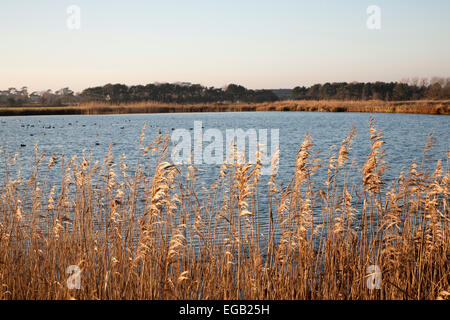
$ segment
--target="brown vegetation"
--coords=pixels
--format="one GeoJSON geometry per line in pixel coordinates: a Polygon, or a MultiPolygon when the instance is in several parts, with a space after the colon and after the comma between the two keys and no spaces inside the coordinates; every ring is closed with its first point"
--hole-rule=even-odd
{"type": "Polygon", "coordinates": [[[87,103],[74,106],[58,107],[0,107],[0,116],[43,115],[50,115],[59,114],[63,115],[76,114],[88,115],[101,114],[151,113],[204,112],[230,112],[253,111],[287,111],[330,112],[359,112],[382,113],[403,113],[426,114],[433,114],[450,115],[450,101],[426,101],[422,100],[416,101],[383,101],[379,100],[365,101],[316,100],[289,100],[285,101],[258,103],[228,103],[186,104],[165,103],[153,102],[145,102],[122,104],[117,105],[108,103],[87,103]]]}
{"type": "MultiPolygon", "coordinates": [[[[450,294],[449,238],[450,234],[448,201],[450,176],[448,164],[450,153],[444,156],[444,163],[439,161],[432,172],[426,171],[420,161],[410,164],[392,185],[383,185],[385,166],[382,133],[370,122],[371,151],[363,167],[360,183],[350,186],[348,172],[352,169],[351,148],[354,129],[338,148],[331,149],[328,161],[323,162],[310,152],[314,141],[307,135],[298,151],[295,172],[289,184],[281,187],[276,176],[271,176],[268,184],[261,184],[260,165],[224,163],[215,184],[202,188],[195,168],[190,166],[185,171],[169,162],[167,155],[168,139],[160,136],[146,147],[141,136],[139,161],[131,174],[123,158],[114,160],[109,152],[102,163],[95,163],[87,156],[57,159],[40,155],[37,148],[34,171],[30,177],[7,175],[0,188],[0,299],[357,299],[447,299],[450,294]],[[70,275],[65,272],[70,265],[77,265],[81,270],[81,290],[68,289],[66,284],[70,275]],[[369,290],[367,268],[377,264],[381,270],[381,290],[369,290]],[[316,182],[315,174],[321,165],[329,170],[325,186],[316,182]],[[269,217],[262,217],[259,200],[262,193],[267,193],[269,217]],[[63,175],[59,184],[48,179],[51,170],[58,170],[63,175]],[[157,166],[149,167],[149,156],[157,156],[157,166]]],[[[10,172],[17,159],[8,159],[5,171],[10,172]]],[[[430,137],[425,149],[424,160],[434,141],[430,137]]]]}

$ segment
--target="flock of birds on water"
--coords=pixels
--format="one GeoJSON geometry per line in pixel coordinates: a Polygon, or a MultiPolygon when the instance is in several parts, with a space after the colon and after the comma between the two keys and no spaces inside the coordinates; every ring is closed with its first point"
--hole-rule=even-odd
{"type": "MultiPolygon", "coordinates": [[[[27,128],[25,129],[35,128],[35,124],[25,124],[21,123],[21,128],[27,128]]],[[[44,124],[43,126],[42,124],[42,129],[56,129],[56,125],[48,125],[44,124]]],[[[77,119],[74,123],[70,122],[66,125],[69,126],[73,126],[79,123],[77,119]]],[[[26,144],[22,143],[21,142],[20,147],[26,147],[26,144]]],[[[1,121],[2,124],[6,124],[7,122],[8,121],[2,120],[1,121]]],[[[119,128],[124,131],[125,127],[126,126],[121,126],[119,128]]],[[[100,143],[95,141],[94,145],[98,146],[100,143]]],[[[161,128],[158,128],[158,133],[161,134],[161,128]]],[[[82,123],[81,127],[86,127],[87,125],[82,123]]],[[[33,132],[29,134],[31,137],[35,135],[33,132]]],[[[95,122],[91,125],[96,126],[97,126],[97,122],[95,122]]],[[[172,131],[176,130],[174,129],[176,128],[171,128],[172,131]]],[[[44,137],[46,134],[44,131],[43,133],[44,137]]],[[[61,129],[65,128],[64,127],[63,125],[60,129],[61,129]]],[[[130,118],[127,122],[131,122],[130,118]]],[[[41,123],[41,119],[37,122],[41,123]]],[[[149,125],[149,127],[153,127],[153,125],[149,125]]],[[[193,130],[193,128],[189,128],[189,130],[193,130]]],[[[112,127],[112,123],[108,123],[111,125],[112,127]]],[[[98,133],[97,131],[97,135],[98,137],[98,133]]]]}

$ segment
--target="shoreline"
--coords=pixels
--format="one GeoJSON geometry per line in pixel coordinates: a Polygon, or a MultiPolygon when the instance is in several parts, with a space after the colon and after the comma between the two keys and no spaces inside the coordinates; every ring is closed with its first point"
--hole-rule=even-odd
{"type": "Polygon", "coordinates": [[[274,111],[297,112],[355,112],[378,113],[395,113],[441,115],[450,115],[450,100],[444,100],[392,101],[381,101],[377,100],[361,101],[319,100],[286,100],[286,101],[259,103],[208,103],[186,104],[151,102],[128,103],[124,104],[90,103],[68,106],[49,107],[45,106],[5,107],[0,107],[0,116],[4,117],[11,116],[61,115],[86,115],[119,114],[160,113],[191,113],[214,112],[263,112],[274,111]]]}

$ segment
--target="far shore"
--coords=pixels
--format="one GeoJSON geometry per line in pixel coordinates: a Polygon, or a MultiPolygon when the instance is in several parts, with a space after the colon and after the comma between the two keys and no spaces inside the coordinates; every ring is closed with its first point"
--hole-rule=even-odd
{"type": "Polygon", "coordinates": [[[383,101],[379,100],[361,101],[319,100],[288,100],[284,101],[261,103],[212,103],[184,104],[151,102],[146,102],[115,104],[99,102],[92,102],[78,105],[49,107],[51,106],[0,107],[0,116],[57,115],[89,115],[112,114],[155,113],[178,113],[201,112],[261,112],[265,111],[308,112],[356,112],[379,113],[403,113],[420,114],[443,115],[450,115],[450,100],[429,100],[407,101],[383,101]]]}

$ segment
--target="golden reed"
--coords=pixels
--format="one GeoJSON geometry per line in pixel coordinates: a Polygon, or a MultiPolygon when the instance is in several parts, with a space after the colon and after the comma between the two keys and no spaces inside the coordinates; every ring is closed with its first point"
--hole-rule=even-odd
{"type": "Polygon", "coordinates": [[[361,171],[360,183],[350,184],[348,173],[352,169],[351,154],[352,140],[356,132],[352,129],[341,145],[331,148],[327,161],[322,161],[312,152],[313,138],[306,136],[298,151],[295,171],[288,185],[280,185],[275,175],[266,183],[261,183],[260,165],[223,163],[215,183],[205,187],[199,179],[197,169],[191,166],[184,169],[171,164],[167,154],[169,138],[161,135],[149,145],[143,145],[144,130],[141,135],[138,161],[132,169],[127,166],[124,156],[114,161],[110,151],[100,164],[83,155],[71,159],[42,156],[36,148],[33,172],[27,179],[15,173],[17,157],[5,159],[5,178],[0,187],[0,299],[448,299],[450,295],[449,232],[449,152],[430,173],[423,166],[434,140],[431,135],[425,148],[424,161],[411,163],[390,186],[383,183],[386,167],[382,133],[370,121],[371,150],[361,171]],[[379,289],[369,287],[373,274],[366,272],[370,266],[378,266],[382,276],[379,289]],[[71,289],[70,283],[73,279],[70,266],[79,268],[79,289],[71,289]],[[325,184],[316,182],[315,174],[322,165],[328,172],[325,184]],[[58,170],[63,178],[56,183],[49,178],[53,170],[58,170]],[[267,207],[261,208],[260,198],[263,193],[268,201],[267,207]],[[150,165],[150,157],[157,157],[157,165],[150,165]]]}
{"type": "Polygon", "coordinates": [[[318,100],[289,100],[287,101],[256,103],[210,103],[184,104],[153,102],[152,101],[131,103],[115,104],[100,102],[83,103],[79,105],[55,107],[37,106],[13,107],[0,107],[0,116],[42,115],[95,114],[115,114],[138,113],[177,113],[181,112],[185,113],[194,112],[239,112],[243,111],[247,112],[262,111],[296,111],[319,112],[359,112],[382,113],[402,113],[423,114],[450,115],[450,101],[446,100],[391,101],[374,100],[366,101],[318,100]]]}

